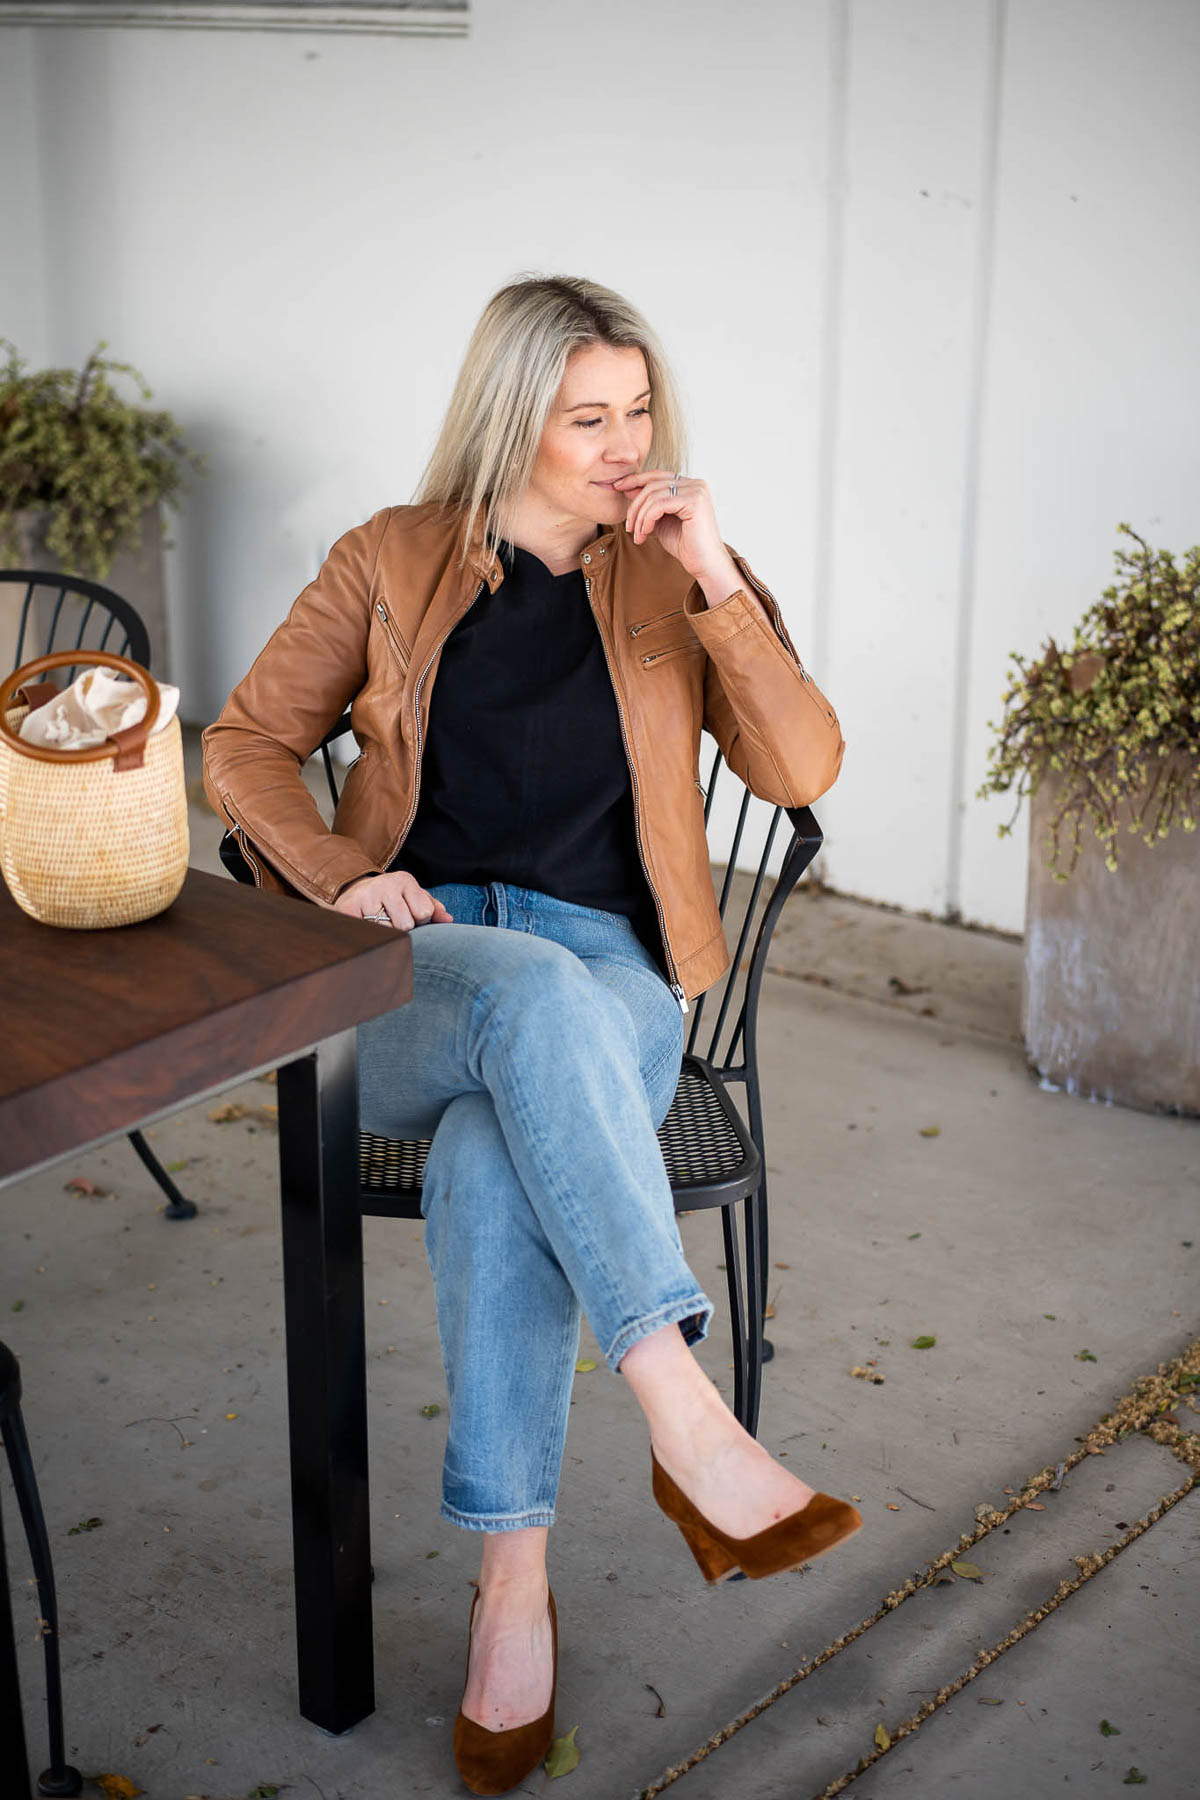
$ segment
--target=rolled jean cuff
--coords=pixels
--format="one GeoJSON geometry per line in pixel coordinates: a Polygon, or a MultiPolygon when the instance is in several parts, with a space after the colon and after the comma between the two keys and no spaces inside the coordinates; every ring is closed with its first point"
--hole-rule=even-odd
{"type": "Polygon", "coordinates": [[[472,1514],[462,1512],[443,1499],[440,1508],[441,1516],[451,1523],[466,1530],[493,1533],[508,1532],[533,1528],[549,1528],[555,1524],[555,1508],[533,1508],[520,1513],[496,1514],[472,1514]]]}
{"type": "Polygon", "coordinates": [[[632,1346],[645,1337],[671,1324],[680,1324],[685,1342],[690,1346],[706,1338],[714,1309],[713,1305],[701,1291],[697,1290],[691,1296],[671,1302],[623,1327],[604,1354],[609,1369],[616,1374],[622,1359],[632,1346]]]}

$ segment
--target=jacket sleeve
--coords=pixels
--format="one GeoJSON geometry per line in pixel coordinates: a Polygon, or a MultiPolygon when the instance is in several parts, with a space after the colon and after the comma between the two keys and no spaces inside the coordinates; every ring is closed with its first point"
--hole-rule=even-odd
{"type": "Polygon", "coordinates": [[[776,601],[735,552],[730,552],[747,584],[715,607],[708,607],[698,584],[690,588],[684,609],[707,654],[704,727],[714,736],[728,764],[757,797],[793,808],[809,804],[834,785],[845,749],[836,713],[802,665],[789,638],[776,601]]]}
{"type": "Polygon", "coordinates": [[[336,542],[316,579],[302,592],[216,720],[203,734],[205,792],[220,818],[241,831],[282,882],[310,899],[330,904],[353,879],[379,872],[355,840],[329,830],[300,774],[301,767],[365,683],[372,578],[390,510],[386,508],[336,542]]]}

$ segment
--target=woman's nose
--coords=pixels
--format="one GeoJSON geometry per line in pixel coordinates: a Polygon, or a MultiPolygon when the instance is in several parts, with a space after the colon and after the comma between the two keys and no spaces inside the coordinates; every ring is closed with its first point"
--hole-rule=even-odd
{"type": "Polygon", "coordinates": [[[608,436],[604,449],[604,459],[612,463],[627,463],[636,465],[638,458],[638,451],[635,434],[628,426],[616,429],[608,436]]]}

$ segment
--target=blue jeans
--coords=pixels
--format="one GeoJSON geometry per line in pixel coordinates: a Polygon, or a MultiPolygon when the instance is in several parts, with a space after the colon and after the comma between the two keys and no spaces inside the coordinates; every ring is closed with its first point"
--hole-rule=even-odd
{"type": "Polygon", "coordinates": [[[432,889],[456,921],[413,931],[414,995],[410,1004],[359,1028],[360,1114],[364,1129],[396,1138],[432,1138],[422,1195],[449,1398],[450,1426],[444,1467],[442,1514],[469,1530],[497,1531],[552,1525],[583,1309],[611,1370],[635,1342],[665,1325],[678,1324],[689,1343],[705,1335],[713,1309],[685,1262],[656,1131],[674,1096],[682,1055],[682,1015],[669,987],[626,918],[494,882],[483,888],[450,884],[432,889]]]}

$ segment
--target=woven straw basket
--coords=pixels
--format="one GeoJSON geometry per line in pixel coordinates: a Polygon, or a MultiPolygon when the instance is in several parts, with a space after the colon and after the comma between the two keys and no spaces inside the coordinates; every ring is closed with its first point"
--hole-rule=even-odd
{"type": "Polygon", "coordinates": [[[189,847],[181,733],[177,717],[156,735],[149,735],[160,708],[157,686],[138,664],[105,652],[60,651],[28,662],[0,684],[0,871],[14,899],[27,914],[48,925],[85,929],[132,924],[165,910],[177,897],[186,875],[189,847]],[[102,665],[137,681],[148,695],[143,721],[87,750],[63,750],[23,742],[16,733],[29,707],[15,700],[19,689],[34,675],[57,667],[102,665]]]}

